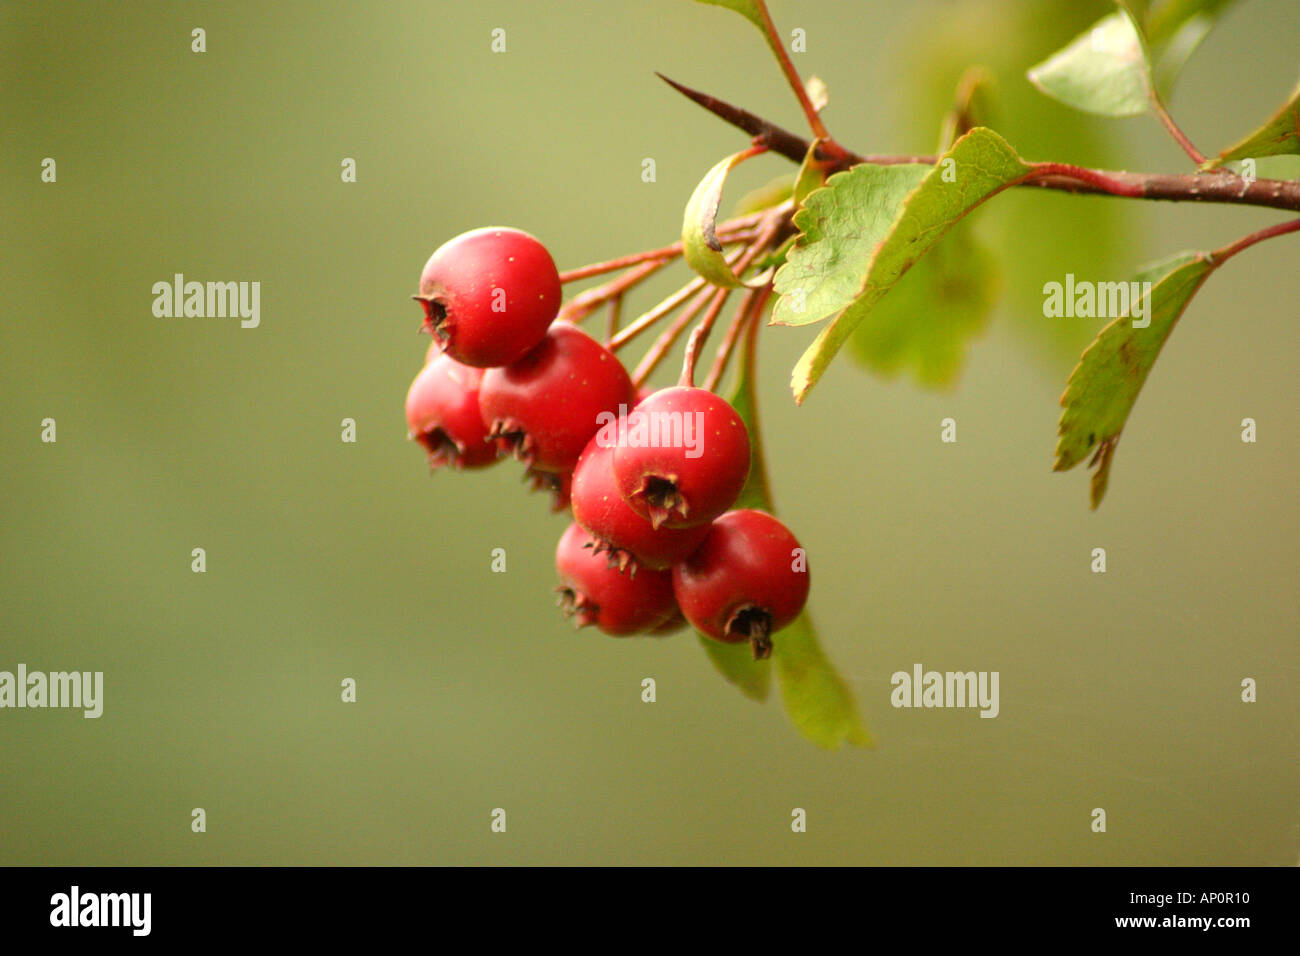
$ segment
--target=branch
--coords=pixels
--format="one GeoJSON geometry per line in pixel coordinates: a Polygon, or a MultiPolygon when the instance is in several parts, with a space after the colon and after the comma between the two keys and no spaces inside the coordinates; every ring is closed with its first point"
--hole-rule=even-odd
{"type": "MultiPolygon", "coordinates": [[[[1258,179],[1250,181],[1231,173],[1152,174],[1089,169],[1065,164],[1035,164],[1040,172],[1016,185],[1079,194],[1113,195],[1139,199],[1234,204],[1300,211],[1300,181],[1258,179]]],[[[810,145],[808,141],[755,115],[716,98],[684,86],[659,74],[667,83],[697,104],[751,135],[755,142],[797,163],[802,163],[810,145]]],[[[868,163],[883,165],[910,163],[934,165],[938,157],[931,155],[864,155],[848,152],[838,168],[868,163]]],[[[834,162],[835,156],[822,156],[819,149],[818,157],[834,162]]]]}
{"type": "Polygon", "coordinates": [[[804,84],[792,62],[777,31],[764,0],[755,0],[754,4],[761,16],[763,23],[762,28],[771,49],[776,56],[789,85],[798,100],[815,138],[832,142],[833,149],[839,152],[842,148],[834,144],[816,109],[810,99],[804,84]]]}

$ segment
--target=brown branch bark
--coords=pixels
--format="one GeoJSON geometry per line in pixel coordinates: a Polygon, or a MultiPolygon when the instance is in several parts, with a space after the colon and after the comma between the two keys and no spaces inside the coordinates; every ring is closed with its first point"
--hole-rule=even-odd
{"type": "MultiPolygon", "coordinates": [[[[1090,169],[1052,164],[1055,168],[1076,170],[1032,177],[1017,186],[1042,188],[1076,194],[1112,195],[1138,199],[1232,204],[1300,211],[1300,181],[1257,179],[1251,181],[1222,170],[1206,173],[1174,174],[1154,174],[1090,169]]],[[[802,162],[810,146],[808,141],[749,112],[710,95],[699,92],[658,74],[668,84],[691,100],[730,124],[750,134],[755,142],[797,163],[802,162]]],[[[932,165],[938,160],[934,155],[860,155],[850,151],[839,164],[841,168],[867,163],[882,165],[913,163],[932,165]]],[[[818,156],[834,162],[835,155],[818,156]]]]}

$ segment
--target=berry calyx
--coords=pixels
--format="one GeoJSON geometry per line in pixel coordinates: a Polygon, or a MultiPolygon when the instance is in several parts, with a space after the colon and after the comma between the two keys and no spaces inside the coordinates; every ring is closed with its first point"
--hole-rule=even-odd
{"type": "Polygon", "coordinates": [[[796,538],[782,522],[767,513],[747,508],[726,513],[714,521],[707,537],[696,552],[673,568],[674,593],[680,609],[693,626],[703,634],[726,643],[750,642],[756,660],[771,655],[771,635],[793,622],[803,608],[810,589],[806,558],[796,538]]]}
{"type": "Polygon", "coordinates": [[[571,472],[584,448],[600,426],[603,417],[609,417],[631,402],[633,387],[628,374],[613,353],[570,323],[556,323],[537,346],[512,365],[486,371],[480,391],[480,408],[491,437],[497,439],[500,447],[539,472],[571,472]]]}
{"type": "Polygon", "coordinates": [[[432,333],[445,352],[463,364],[484,368],[505,365],[516,360],[538,343],[557,314],[563,293],[555,264],[546,248],[533,236],[512,228],[488,227],[465,232],[438,247],[423,267],[417,299],[425,311],[424,329],[432,333]]]}
{"type": "Polygon", "coordinates": [[[665,570],[692,553],[709,533],[708,525],[682,529],[662,527],[656,530],[648,519],[636,513],[620,494],[611,467],[615,447],[603,444],[599,433],[588,442],[574,470],[571,500],[574,518],[593,538],[595,553],[605,553],[609,564],[634,574],[640,568],[665,570]]]}
{"type": "Polygon", "coordinates": [[[656,637],[665,637],[677,632],[688,626],[688,622],[679,609],[675,609],[673,613],[662,623],[648,632],[649,636],[656,637]]]}
{"type": "Polygon", "coordinates": [[[541,491],[550,493],[551,497],[550,513],[559,513],[570,508],[573,474],[569,472],[548,472],[538,471],[530,467],[526,469],[523,478],[534,492],[541,491]]]}
{"type": "Polygon", "coordinates": [[[750,467],[750,441],[745,423],[730,404],[712,392],[689,386],[678,386],[657,391],[639,403],[627,417],[626,435],[614,452],[613,469],[620,493],[637,513],[648,518],[654,527],[682,528],[706,525],[733,505],[744,486],[750,467]]]}
{"type": "Polygon", "coordinates": [[[676,610],[673,594],[672,573],[665,571],[644,570],[633,577],[609,566],[604,557],[594,553],[590,536],[577,524],[573,522],[561,537],[556,552],[556,564],[561,582],[559,589],[561,608],[576,621],[577,627],[595,626],[605,633],[616,636],[630,635],[652,630],[665,622],[676,610]]]}
{"type": "Polygon", "coordinates": [[[482,370],[460,364],[446,354],[433,357],[416,377],[409,388],[406,401],[406,416],[410,437],[420,442],[426,450],[430,468],[449,467],[459,470],[486,467],[498,458],[498,450],[488,437],[479,409],[479,391],[483,375],[482,370]]]}

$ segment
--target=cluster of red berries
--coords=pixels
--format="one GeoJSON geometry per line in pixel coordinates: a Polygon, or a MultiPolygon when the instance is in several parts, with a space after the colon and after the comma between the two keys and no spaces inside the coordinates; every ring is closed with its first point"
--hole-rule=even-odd
{"type": "Polygon", "coordinates": [[[574,521],[560,538],[556,553],[562,606],[582,626],[593,625],[611,635],[668,634],[689,623],[708,637],[730,643],[749,641],[757,658],[770,654],[770,635],[795,620],[810,590],[805,556],[794,535],[765,511],[732,509],[751,468],[747,427],[731,405],[711,391],[686,385],[638,392],[623,365],[609,349],[569,322],[556,320],[562,297],[560,276],[547,249],[531,235],[509,228],[484,228],[462,234],[436,249],[423,270],[417,295],[434,342],[405,400],[409,434],[424,446],[431,468],[478,469],[509,455],[525,462],[533,486],[553,490],[556,511],[571,509],[574,521]]]}

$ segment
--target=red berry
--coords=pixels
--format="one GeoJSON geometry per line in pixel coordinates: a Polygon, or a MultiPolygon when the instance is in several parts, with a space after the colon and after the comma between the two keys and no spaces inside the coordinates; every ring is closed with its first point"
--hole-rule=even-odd
{"type": "Polygon", "coordinates": [[[588,444],[578,462],[573,475],[572,504],[574,519],[594,538],[596,552],[606,552],[609,562],[625,571],[631,563],[633,574],[641,567],[664,571],[693,552],[709,532],[709,525],[683,529],[654,528],[649,520],[637,514],[622,498],[615,483],[612,468],[613,446],[602,444],[602,434],[598,433],[588,444]]]}
{"type": "Polygon", "coordinates": [[[676,609],[673,596],[672,573],[664,571],[644,570],[634,576],[609,566],[605,558],[594,553],[592,539],[574,522],[562,535],[556,550],[556,563],[561,581],[561,603],[567,614],[574,617],[579,627],[594,625],[607,634],[621,636],[652,630],[669,618],[676,609]]]}
{"type": "Polygon", "coordinates": [[[501,447],[539,471],[571,472],[585,446],[601,425],[602,416],[611,417],[632,401],[633,387],[625,369],[610,351],[570,323],[556,323],[535,348],[510,366],[486,371],[480,394],[480,408],[490,434],[500,440],[501,447]]]}
{"type": "Polygon", "coordinates": [[[441,341],[446,352],[458,361],[476,367],[496,367],[512,362],[537,345],[559,310],[562,294],[558,271],[548,251],[537,239],[521,231],[497,226],[465,232],[440,246],[428,260],[421,275],[419,293],[414,297],[425,310],[425,328],[441,341]]]}
{"type": "Polygon", "coordinates": [[[803,608],[810,588],[805,555],[794,535],[777,519],[765,512],[744,509],[728,512],[714,521],[709,534],[694,555],[673,567],[674,594],[683,613],[698,631],[726,643],[750,642],[756,659],[771,655],[771,635],[791,623],[803,608]]]}
{"type": "Polygon", "coordinates": [[[627,418],[626,438],[614,452],[613,469],[620,493],[637,513],[648,517],[656,528],[665,525],[678,528],[705,525],[732,506],[743,488],[749,472],[750,444],[746,426],[732,406],[711,391],[680,385],[656,392],[637,405],[627,418]]]}
{"type": "Polygon", "coordinates": [[[462,365],[445,354],[434,357],[413,380],[406,399],[406,415],[410,436],[425,446],[431,468],[447,466],[457,469],[478,468],[491,464],[498,458],[497,448],[488,438],[479,407],[479,390],[483,374],[482,370],[462,365]]]}

